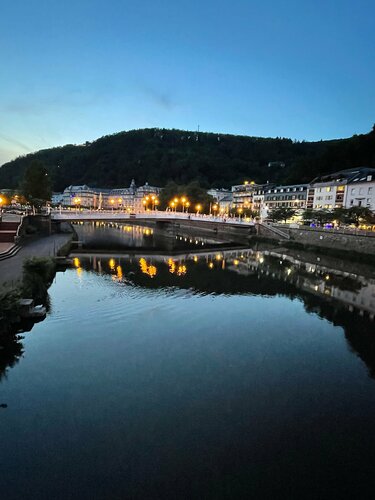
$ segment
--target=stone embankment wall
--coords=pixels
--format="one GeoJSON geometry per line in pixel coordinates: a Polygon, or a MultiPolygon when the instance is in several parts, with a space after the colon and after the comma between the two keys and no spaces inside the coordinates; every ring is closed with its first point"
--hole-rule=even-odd
{"type": "Polygon", "coordinates": [[[229,224],[201,221],[187,220],[181,220],[181,221],[170,223],[156,223],[156,228],[164,229],[173,235],[181,231],[193,231],[195,235],[210,236],[227,241],[232,241],[244,245],[248,244],[250,237],[256,234],[255,227],[243,226],[232,226],[229,224]]]}
{"type": "Polygon", "coordinates": [[[333,229],[319,229],[301,226],[297,228],[291,228],[287,226],[277,225],[276,228],[281,230],[287,237],[279,235],[272,231],[272,226],[267,228],[267,225],[257,225],[257,234],[262,237],[280,241],[284,243],[288,241],[298,243],[307,246],[312,246],[326,248],[343,251],[349,251],[375,256],[375,233],[371,233],[360,231],[344,231],[333,229]]]}

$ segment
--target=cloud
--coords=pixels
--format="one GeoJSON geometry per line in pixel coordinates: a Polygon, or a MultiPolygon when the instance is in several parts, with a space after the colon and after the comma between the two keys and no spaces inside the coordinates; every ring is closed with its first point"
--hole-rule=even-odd
{"type": "Polygon", "coordinates": [[[32,148],[31,148],[22,142],[7,136],[1,133],[0,134],[0,139],[9,143],[16,147],[21,149],[27,152],[30,152],[32,148]]]}
{"type": "Polygon", "coordinates": [[[168,93],[164,92],[160,92],[159,90],[149,86],[146,84],[138,84],[138,88],[146,95],[151,98],[161,107],[167,110],[171,110],[175,107],[175,103],[173,101],[171,97],[168,93]]]}

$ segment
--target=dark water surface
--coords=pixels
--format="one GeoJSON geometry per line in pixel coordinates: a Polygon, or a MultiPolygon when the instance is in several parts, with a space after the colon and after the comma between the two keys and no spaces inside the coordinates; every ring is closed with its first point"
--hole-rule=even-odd
{"type": "Polygon", "coordinates": [[[24,355],[12,368],[10,359],[4,363],[0,389],[0,402],[9,405],[0,410],[0,498],[68,499],[72,498],[109,499],[136,498],[373,498],[375,456],[375,323],[368,318],[375,312],[375,279],[345,270],[348,266],[338,262],[335,271],[322,264],[269,251],[239,250],[169,256],[77,255],[65,273],[58,273],[50,290],[51,310],[45,321],[37,324],[22,340],[24,355]]]}

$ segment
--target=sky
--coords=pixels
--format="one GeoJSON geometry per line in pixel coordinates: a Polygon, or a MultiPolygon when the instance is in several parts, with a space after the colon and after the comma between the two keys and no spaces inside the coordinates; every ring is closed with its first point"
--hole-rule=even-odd
{"type": "Polygon", "coordinates": [[[0,31],[0,164],[29,152],[69,143],[77,144],[119,131],[150,127],[187,129],[217,132],[272,137],[281,136],[301,140],[315,140],[345,137],[370,131],[375,121],[375,2],[371,0],[215,0],[1,0],[0,31]]]}

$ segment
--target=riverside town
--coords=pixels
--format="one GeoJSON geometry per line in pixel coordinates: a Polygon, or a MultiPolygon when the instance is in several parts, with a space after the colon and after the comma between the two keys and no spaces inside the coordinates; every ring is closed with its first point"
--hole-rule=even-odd
{"type": "Polygon", "coordinates": [[[213,490],[216,498],[237,498],[236,494],[225,495],[228,474],[231,493],[237,491],[237,465],[247,471],[239,484],[241,495],[249,490],[255,498],[276,498],[280,479],[290,481],[299,498],[307,498],[304,465],[322,477],[321,483],[308,485],[317,500],[331,484],[331,476],[325,476],[322,457],[338,465],[335,489],[350,489],[346,463],[341,463],[343,448],[352,462],[352,448],[361,450],[355,461],[363,468],[371,459],[374,442],[369,411],[374,411],[375,348],[375,166],[323,170],[307,182],[277,182],[287,176],[288,162],[268,161],[260,173],[261,183],[250,175],[241,182],[208,185],[199,178],[137,183],[136,178],[115,187],[111,181],[72,184],[58,191],[66,174],[62,162],[57,169],[32,156],[19,159],[24,168],[11,163],[0,168],[0,178],[9,180],[0,191],[0,419],[0,437],[11,463],[6,498],[22,498],[26,485],[32,484],[32,498],[159,498],[154,492],[173,490],[173,498],[210,498],[213,490]],[[256,478],[265,478],[263,467],[269,467],[274,478],[261,487],[256,478]],[[48,476],[34,472],[34,461],[48,476]],[[17,181],[1,172],[17,172],[17,181]],[[117,471],[131,478],[130,483],[119,477],[117,471]],[[261,465],[249,459],[255,453],[261,465]],[[356,435],[355,447],[350,432],[356,435]]]}
{"type": "Polygon", "coordinates": [[[375,41],[374,32],[375,2],[279,1],[192,1],[31,1],[2,2],[0,126],[0,500],[373,500],[375,488],[375,41]]]}

